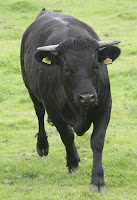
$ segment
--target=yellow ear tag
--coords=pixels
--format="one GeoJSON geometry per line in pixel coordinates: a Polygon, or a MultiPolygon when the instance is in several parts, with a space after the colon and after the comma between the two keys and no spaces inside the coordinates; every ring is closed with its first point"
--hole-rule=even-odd
{"type": "Polygon", "coordinates": [[[107,65],[112,64],[112,59],[110,59],[109,57],[104,60],[104,64],[105,64],[107,65]]]}
{"type": "Polygon", "coordinates": [[[51,59],[50,61],[48,57],[46,57],[42,59],[42,63],[43,62],[47,64],[51,64],[51,59]]]}

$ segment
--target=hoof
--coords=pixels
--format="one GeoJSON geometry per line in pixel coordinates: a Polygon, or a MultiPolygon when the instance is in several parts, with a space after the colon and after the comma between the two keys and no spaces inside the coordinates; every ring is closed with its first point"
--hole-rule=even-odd
{"type": "Polygon", "coordinates": [[[44,149],[39,149],[37,145],[37,151],[38,155],[42,157],[43,155],[46,156],[48,155],[49,149],[50,148],[44,149]]]}
{"type": "Polygon", "coordinates": [[[100,192],[105,194],[106,192],[106,186],[104,185],[99,187],[99,192],[100,192]]]}
{"type": "Polygon", "coordinates": [[[68,168],[68,173],[71,174],[75,172],[77,169],[78,171],[79,165],[80,167],[80,162],[78,162],[77,165],[72,167],[73,166],[69,167],[68,168]]]}
{"type": "Polygon", "coordinates": [[[91,191],[94,193],[98,193],[99,191],[98,190],[98,186],[92,184],[91,187],[91,191]]]}
{"type": "Polygon", "coordinates": [[[75,172],[78,168],[68,168],[68,173],[71,174],[75,172]]]}
{"type": "Polygon", "coordinates": [[[47,138],[46,133],[41,134],[39,133],[35,136],[37,136],[37,142],[36,146],[38,155],[42,157],[43,155],[46,156],[48,155],[49,150],[49,146],[47,138]]]}
{"type": "Polygon", "coordinates": [[[106,191],[106,186],[105,185],[101,186],[97,186],[93,184],[91,184],[91,191],[94,193],[104,193],[105,195],[106,191]]]}

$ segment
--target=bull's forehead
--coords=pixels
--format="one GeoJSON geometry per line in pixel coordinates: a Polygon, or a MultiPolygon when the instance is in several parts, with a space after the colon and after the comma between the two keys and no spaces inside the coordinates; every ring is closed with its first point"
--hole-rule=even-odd
{"type": "Polygon", "coordinates": [[[66,52],[64,53],[65,63],[69,68],[70,66],[70,68],[74,66],[78,66],[77,67],[82,65],[83,66],[91,66],[95,63],[97,62],[97,54],[96,50],[89,48],[87,49],[80,50],[78,49],[76,50],[70,49],[66,52]]]}

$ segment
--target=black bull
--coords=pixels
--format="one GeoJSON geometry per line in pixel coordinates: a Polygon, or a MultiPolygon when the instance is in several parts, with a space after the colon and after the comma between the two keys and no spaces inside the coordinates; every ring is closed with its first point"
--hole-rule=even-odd
{"type": "Polygon", "coordinates": [[[93,122],[93,130],[90,141],[93,154],[93,162],[91,186],[93,192],[105,192],[104,174],[102,164],[102,154],[106,130],[109,122],[111,109],[111,97],[109,79],[107,69],[107,65],[113,62],[120,54],[120,49],[112,45],[119,43],[121,41],[101,41],[95,31],[86,24],[71,16],[60,14],[55,14],[43,9],[34,22],[28,27],[23,36],[21,48],[21,66],[23,79],[34,105],[39,124],[39,131],[37,135],[37,151],[40,156],[46,155],[48,154],[49,146],[47,138],[47,134],[44,127],[44,121],[45,109],[50,119],[57,129],[66,148],[66,152],[67,166],[70,173],[79,166],[80,159],[75,145],[73,129],[79,137],[80,136],[89,129],[93,122]]]}

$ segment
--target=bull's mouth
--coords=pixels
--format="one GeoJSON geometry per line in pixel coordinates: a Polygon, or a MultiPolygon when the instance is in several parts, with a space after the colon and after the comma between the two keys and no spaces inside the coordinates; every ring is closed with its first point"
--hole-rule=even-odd
{"type": "Polygon", "coordinates": [[[90,106],[88,105],[80,106],[80,109],[76,112],[75,113],[75,120],[73,124],[73,127],[75,132],[78,136],[82,136],[90,127],[93,119],[91,118],[90,117],[89,113],[93,113],[93,112],[98,106],[98,105],[96,102],[94,105],[93,103],[91,107],[91,104],[90,106]]]}
{"type": "Polygon", "coordinates": [[[89,119],[88,114],[87,114],[90,109],[91,111],[95,109],[98,105],[99,104],[95,103],[91,105],[87,104],[78,106],[80,105],[73,105],[73,107],[71,103],[71,107],[64,106],[64,108],[61,113],[64,121],[72,127],[73,127],[73,128],[75,132],[78,136],[81,136],[89,129],[92,122],[92,119],[89,119]]]}
{"type": "Polygon", "coordinates": [[[80,112],[76,114],[76,119],[73,127],[74,129],[74,130],[78,136],[82,136],[90,127],[90,124],[92,123],[87,123],[88,119],[87,121],[87,115],[88,107],[85,108],[87,109],[83,109],[81,108],[80,112]]]}

